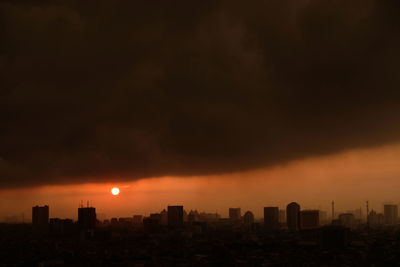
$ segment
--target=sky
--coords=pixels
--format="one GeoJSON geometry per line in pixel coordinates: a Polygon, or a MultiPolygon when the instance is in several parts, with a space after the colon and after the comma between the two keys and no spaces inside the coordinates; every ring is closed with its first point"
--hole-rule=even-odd
{"type": "Polygon", "coordinates": [[[236,172],[214,175],[178,177],[159,177],[134,181],[62,185],[49,185],[31,188],[0,189],[0,219],[21,221],[25,216],[25,222],[30,220],[31,205],[50,205],[50,217],[77,218],[77,209],[82,201],[84,206],[88,204],[96,207],[98,218],[103,219],[114,217],[129,217],[136,214],[148,215],[162,210],[169,205],[183,205],[187,211],[196,209],[199,211],[216,212],[227,218],[229,207],[241,207],[243,213],[248,210],[252,211],[257,218],[262,218],[263,206],[276,206],[283,210],[289,202],[297,201],[303,209],[317,209],[326,211],[330,217],[331,201],[335,201],[335,212],[346,212],[361,208],[364,215],[366,211],[366,201],[369,201],[369,208],[383,213],[383,203],[399,204],[400,200],[398,195],[400,168],[398,161],[400,154],[400,143],[371,148],[351,150],[327,156],[302,159],[271,167],[242,172],[236,172]],[[119,187],[121,191],[119,196],[113,196],[109,191],[114,187],[119,187]]]}
{"type": "MultiPolygon", "coordinates": [[[[400,99],[398,67],[400,60],[400,19],[397,13],[400,3],[394,0],[256,0],[249,3],[234,0],[174,1],[87,1],[71,0],[41,1],[27,0],[21,1],[1,0],[0,5],[0,168],[0,215],[12,214],[11,206],[27,214],[34,203],[54,203],[59,212],[65,207],[75,207],[81,199],[94,201],[105,214],[115,215],[131,212],[126,203],[143,203],[133,208],[133,212],[148,212],[172,202],[181,202],[190,207],[202,209],[216,208],[223,213],[229,204],[257,209],[263,202],[282,204],[297,195],[308,206],[326,205],[327,198],[340,193],[348,207],[351,201],[361,202],[373,195],[377,202],[398,201],[392,193],[396,180],[397,170],[390,155],[397,155],[400,132],[400,99]],[[116,184],[121,185],[121,196],[115,201],[120,210],[109,209],[109,187],[116,184]],[[312,199],[308,191],[320,191],[320,196],[312,199]]],[[[54,216],[74,216],[61,213],[54,216]]]]}

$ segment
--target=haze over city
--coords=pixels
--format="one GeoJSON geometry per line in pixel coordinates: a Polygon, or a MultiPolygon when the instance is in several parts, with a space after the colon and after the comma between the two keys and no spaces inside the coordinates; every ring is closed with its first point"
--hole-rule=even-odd
{"type": "Polygon", "coordinates": [[[5,264],[51,266],[54,262],[71,266],[109,266],[117,258],[116,266],[139,264],[150,266],[185,264],[235,265],[248,264],[270,266],[294,252],[302,251],[287,266],[298,266],[312,246],[313,263],[322,262],[326,251],[332,254],[332,267],[340,254],[344,260],[341,264],[348,266],[357,250],[362,259],[353,260],[376,266],[386,249],[394,253],[387,263],[396,262],[397,236],[400,232],[398,213],[400,178],[400,78],[398,67],[400,60],[400,0],[256,0],[249,2],[233,0],[169,1],[87,0],[24,1],[0,0],[0,237],[0,245],[13,244],[0,252],[5,264]],[[277,221],[277,213],[293,217],[277,221]],[[333,248],[342,249],[338,255],[328,250],[333,248]],[[166,249],[154,245],[165,241],[166,249]],[[55,250],[47,254],[47,243],[55,250]],[[383,249],[375,254],[370,252],[377,247],[383,249]],[[204,239],[211,249],[204,251],[204,239]],[[284,212],[290,202],[291,212],[284,212]],[[138,252],[136,246],[147,248],[138,252]]]}

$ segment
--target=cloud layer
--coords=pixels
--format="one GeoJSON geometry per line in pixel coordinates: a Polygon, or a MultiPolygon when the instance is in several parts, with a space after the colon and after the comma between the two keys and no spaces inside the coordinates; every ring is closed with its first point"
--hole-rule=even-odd
{"type": "Polygon", "coordinates": [[[397,14],[400,4],[397,0],[257,0],[250,2],[221,0],[187,1],[182,0],[170,1],[0,1],[0,187],[107,181],[111,179],[134,179],[167,175],[198,175],[252,169],[300,158],[397,141],[400,136],[400,76],[398,72],[400,59],[400,19],[397,14]]]}

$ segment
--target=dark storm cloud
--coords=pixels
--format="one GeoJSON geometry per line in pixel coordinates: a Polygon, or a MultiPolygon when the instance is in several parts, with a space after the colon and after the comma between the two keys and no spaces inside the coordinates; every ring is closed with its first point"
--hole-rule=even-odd
{"type": "Polygon", "coordinates": [[[400,136],[400,94],[399,89],[400,35],[399,0],[321,0],[189,1],[66,1],[0,1],[0,187],[83,182],[96,182],[167,175],[191,175],[244,170],[284,162],[293,159],[397,141],[400,136]]]}

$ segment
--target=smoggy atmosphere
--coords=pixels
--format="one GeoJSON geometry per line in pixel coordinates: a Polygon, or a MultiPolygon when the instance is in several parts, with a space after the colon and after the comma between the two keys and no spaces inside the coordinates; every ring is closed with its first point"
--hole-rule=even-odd
{"type": "MultiPolygon", "coordinates": [[[[388,197],[387,192],[400,184],[394,177],[400,175],[400,168],[395,166],[398,153],[400,104],[398,65],[400,61],[400,19],[396,11],[400,6],[398,1],[287,0],[283,1],[205,1],[0,1],[0,44],[0,185],[3,203],[12,201],[20,210],[28,212],[32,204],[46,202],[48,195],[55,194],[53,203],[75,208],[81,200],[103,201],[92,193],[109,195],[112,185],[121,185],[121,196],[134,195],[139,183],[154,191],[163,190],[162,195],[143,194],[140,199],[153,199],[141,208],[144,212],[163,207],[168,202],[188,203],[202,209],[215,208],[215,202],[225,198],[230,200],[216,206],[224,212],[228,204],[245,201],[249,207],[258,207],[261,203],[274,201],[281,205],[297,196],[305,201],[311,190],[321,195],[309,200],[309,207],[329,206],[330,200],[340,195],[357,201],[344,202],[343,206],[363,205],[363,200],[375,197],[378,208],[385,201],[399,201],[396,197],[388,197]],[[184,190],[180,199],[173,193],[176,186],[184,190]],[[214,188],[220,195],[209,195],[211,184],[219,184],[214,188]],[[320,172],[329,173],[329,181],[322,182],[320,172]],[[249,184],[263,185],[264,192],[249,184]],[[280,196],[272,196],[267,192],[281,192],[280,196]],[[357,188],[361,181],[365,181],[365,188],[357,188]],[[80,184],[91,189],[82,192],[80,184]],[[75,197],[66,199],[63,191],[75,197]],[[377,194],[374,190],[377,183],[381,188],[377,194]],[[353,173],[353,164],[357,165],[357,174],[353,173]],[[21,191],[28,197],[20,199],[21,191]],[[343,181],[349,188],[341,188],[343,181]],[[352,162],[346,156],[352,154],[352,162]]],[[[5,215],[16,214],[4,205],[0,212],[5,215]]],[[[120,213],[135,209],[125,202],[120,213]]]]}
{"type": "Polygon", "coordinates": [[[400,196],[400,0],[7,0],[0,0],[0,266],[147,266],[274,266],[301,267],[398,266],[400,261],[400,196]]]}

